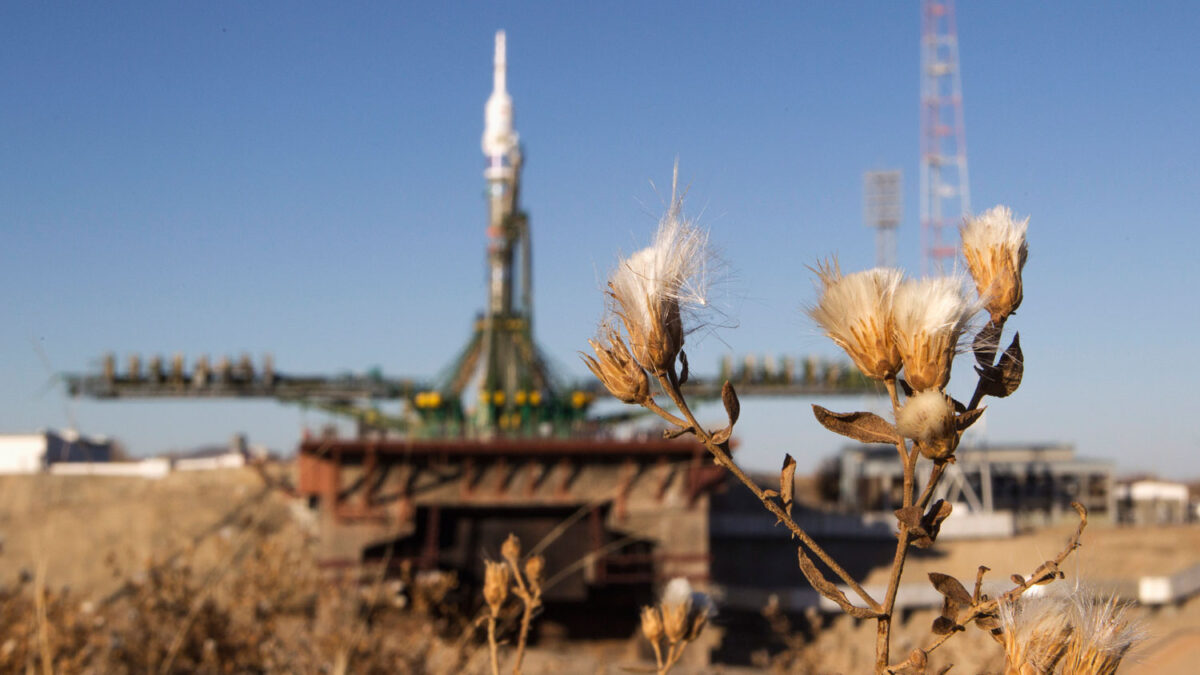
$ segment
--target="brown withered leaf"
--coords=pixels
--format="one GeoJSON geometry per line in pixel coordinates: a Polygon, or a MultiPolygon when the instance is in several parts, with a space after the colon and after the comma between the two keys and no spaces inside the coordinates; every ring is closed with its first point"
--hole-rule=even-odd
{"type": "Polygon", "coordinates": [[[996,616],[988,614],[977,617],[974,624],[979,628],[986,631],[993,631],[1001,628],[1001,622],[996,616]]]}
{"type": "Polygon", "coordinates": [[[982,392],[987,395],[998,398],[1007,397],[1017,390],[1022,380],[1023,374],[1023,355],[1019,341],[1019,333],[1016,333],[1010,345],[1001,356],[999,362],[994,366],[976,367],[981,379],[982,392]]]}
{"type": "Polygon", "coordinates": [[[729,420],[729,426],[732,427],[737,421],[740,414],[740,404],[735,389],[727,379],[722,388],[721,398],[729,420]]]}
{"type": "Polygon", "coordinates": [[[818,421],[829,430],[864,443],[877,443],[894,444],[900,440],[894,426],[879,416],[868,412],[840,413],[835,413],[814,403],[813,408],[814,414],[818,421]]]}
{"type": "Polygon", "coordinates": [[[943,616],[939,616],[933,621],[932,628],[932,632],[939,635],[945,635],[953,632],[959,629],[959,626],[954,621],[943,616]]]}
{"type": "Polygon", "coordinates": [[[999,341],[1003,326],[998,326],[989,320],[989,321],[974,338],[972,348],[979,366],[985,368],[991,367],[995,361],[996,354],[999,347],[999,341]]]}
{"type": "Polygon", "coordinates": [[[780,493],[784,511],[790,516],[794,497],[794,481],[796,469],[796,462],[790,454],[786,454],[781,471],[780,478],[780,493]]]}
{"type": "Polygon", "coordinates": [[[951,401],[954,407],[956,413],[960,415],[967,412],[966,405],[957,400],[958,399],[951,398],[951,401]]]}
{"type": "Polygon", "coordinates": [[[911,529],[917,529],[921,528],[921,523],[923,515],[919,507],[914,505],[895,510],[895,514],[899,522],[907,526],[911,529]]]}
{"type": "Polygon", "coordinates": [[[773,489],[763,489],[763,495],[768,498],[773,498],[779,496],[779,492],[773,489]]]}
{"type": "Polygon", "coordinates": [[[963,606],[970,605],[972,601],[972,597],[967,591],[963,584],[953,577],[942,573],[932,572],[928,576],[935,589],[944,596],[963,606]]]}
{"type": "Polygon", "coordinates": [[[1017,574],[1010,575],[1010,580],[1019,587],[1025,588],[1026,584],[1026,581],[1021,575],[1017,574]]]}
{"type": "Polygon", "coordinates": [[[956,428],[960,433],[966,430],[978,420],[986,409],[986,406],[969,411],[966,411],[956,416],[955,421],[956,428]]]}
{"type": "Polygon", "coordinates": [[[679,352],[679,359],[681,367],[679,378],[679,385],[681,386],[687,383],[689,376],[689,369],[688,360],[685,352],[681,349],[679,352]]]}
{"type": "Polygon", "coordinates": [[[944,500],[938,499],[920,519],[919,527],[914,529],[912,544],[921,549],[929,548],[935,541],[942,523],[952,512],[952,505],[944,500]]]}
{"type": "Polygon", "coordinates": [[[731,436],[732,430],[732,426],[728,426],[716,431],[712,433],[712,441],[718,445],[726,443],[731,436]]]}

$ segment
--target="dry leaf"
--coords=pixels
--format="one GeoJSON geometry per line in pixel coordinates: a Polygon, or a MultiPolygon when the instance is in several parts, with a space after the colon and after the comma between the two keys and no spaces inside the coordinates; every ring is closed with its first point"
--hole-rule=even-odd
{"type": "Polygon", "coordinates": [[[965,587],[959,581],[953,577],[942,573],[932,572],[928,576],[935,589],[944,596],[963,606],[969,605],[973,602],[971,596],[967,591],[965,587]]]}
{"type": "Polygon", "coordinates": [[[681,365],[681,369],[679,377],[679,385],[681,386],[687,383],[689,376],[689,368],[686,353],[681,349],[679,353],[679,360],[681,365]]]}
{"type": "Polygon", "coordinates": [[[899,442],[899,437],[893,425],[877,415],[868,412],[836,413],[815,404],[813,406],[814,414],[819,422],[829,430],[864,443],[878,443],[893,444],[899,442]]]}
{"type": "Polygon", "coordinates": [[[721,398],[729,419],[729,426],[732,427],[737,421],[740,414],[740,403],[733,387],[729,381],[726,381],[722,388],[721,398]]]}
{"type": "Polygon", "coordinates": [[[961,433],[967,429],[977,421],[982,415],[986,409],[986,407],[977,408],[973,410],[964,412],[955,418],[956,429],[961,433]]]}
{"type": "Polygon", "coordinates": [[[976,371],[980,374],[982,391],[987,395],[999,398],[1007,397],[1017,390],[1022,380],[1023,374],[1023,353],[1019,345],[1019,333],[1014,335],[1012,343],[1001,356],[997,365],[991,366],[977,367],[976,371]]]}
{"type": "Polygon", "coordinates": [[[796,462],[790,454],[785,454],[784,462],[781,470],[780,481],[780,494],[782,498],[783,508],[785,512],[790,516],[794,497],[794,482],[796,467],[796,462]]]}

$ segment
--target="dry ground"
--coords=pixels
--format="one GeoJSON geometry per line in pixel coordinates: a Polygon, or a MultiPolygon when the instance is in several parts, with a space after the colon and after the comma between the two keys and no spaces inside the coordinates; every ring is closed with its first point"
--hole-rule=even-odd
{"type": "MultiPolygon", "coordinates": [[[[172,474],[159,482],[133,478],[45,476],[0,476],[0,587],[11,588],[22,572],[33,578],[43,571],[47,589],[70,586],[77,605],[109,596],[132,580],[145,579],[147,568],[184,564],[200,579],[194,587],[181,582],[171,587],[185,594],[192,588],[203,588],[204,575],[214,569],[231,568],[220,591],[230,596],[229,622],[247,615],[251,626],[262,607],[239,608],[235,599],[251,591],[264,573],[301,578],[307,573],[294,561],[285,566],[267,560],[251,570],[234,565],[238,542],[255,535],[274,542],[264,555],[287,550],[292,555],[304,546],[304,530],[294,522],[288,500],[264,488],[262,480],[250,470],[172,474]]],[[[458,653],[454,644],[435,644],[430,626],[400,622],[380,636],[379,629],[346,624],[337,639],[323,646],[312,619],[275,619],[270,624],[279,654],[304,644],[307,666],[290,672],[332,672],[339,658],[348,658],[348,672],[367,672],[361,649],[416,648],[429,667],[420,668],[403,659],[390,661],[392,669],[372,672],[486,672],[484,653],[468,645],[465,664],[453,665],[458,653]],[[359,651],[344,646],[359,639],[359,651]]],[[[1106,581],[1146,574],[1170,574],[1200,562],[1200,527],[1122,528],[1094,526],[1085,534],[1084,546],[1065,566],[1069,580],[1106,581]]],[[[905,578],[922,579],[928,571],[944,571],[969,581],[980,563],[993,568],[991,578],[1001,580],[1013,573],[1027,573],[1058,550],[1070,530],[1066,527],[1001,541],[939,543],[936,555],[914,558],[905,578]]],[[[1151,636],[1140,650],[1140,663],[1128,663],[1121,673],[1175,675],[1197,672],[1200,661],[1200,601],[1194,599],[1183,606],[1139,611],[1151,636]]],[[[719,666],[688,672],[737,673],[754,672],[855,673],[868,671],[874,626],[841,617],[801,650],[790,669],[771,668],[764,660],[754,669],[719,666]]],[[[549,641],[531,653],[525,673],[618,673],[639,661],[637,640],[583,644],[549,641]]],[[[973,631],[950,642],[937,653],[936,662],[956,662],[956,674],[996,670],[998,649],[983,633],[973,631]]],[[[900,651],[927,641],[931,611],[910,616],[894,641],[900,651]]],[[[189,606],[186,598],[179,614],[155,608],[162,622],[183,621],[189,606]]],[[[3,656],[12,635],[0,635],[0,660],[3,656]]],[[[166,639],[183,633],[165,625],[166,639]]],[[[208,672],[199,667],[178,672],[208,672]]],[[[879,581],[880,569],[868,582],[879,581]]]]}

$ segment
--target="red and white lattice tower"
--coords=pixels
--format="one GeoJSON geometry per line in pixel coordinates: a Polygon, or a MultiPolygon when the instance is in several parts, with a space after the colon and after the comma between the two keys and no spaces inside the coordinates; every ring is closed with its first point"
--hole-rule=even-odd
{"type": "Polygon", "coordinates": [[[922,264],[924,274],[936,274],[952,266],[957,250],[955,228],[970,211],[966,143],[954,0],[922,0],[921,81],[920,124],[921,128],[920,213],[922,228],[922,264]]]}

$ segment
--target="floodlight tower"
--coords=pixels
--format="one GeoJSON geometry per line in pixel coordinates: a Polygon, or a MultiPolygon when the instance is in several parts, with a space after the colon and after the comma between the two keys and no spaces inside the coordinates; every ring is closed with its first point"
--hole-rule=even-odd
{"type": "Polygon", "coordinates": [[[953,261],[958,245],[944,236],[944,227],[955,225],[970,213],[967,159],[954,0],[922,0],[921,83],[921,114],[920,213],[922,228],[922,263],[925,274],[943,272],[947,260],[953,261]]]}
{"type": "Polygon", "coordinates": [[[896,267],[896,231],[902,218],[901,186],[902,174],[900,170],[886,170],[864,172],[864,224],[876,230],[876,265],[880,267],[896,267]]]}

